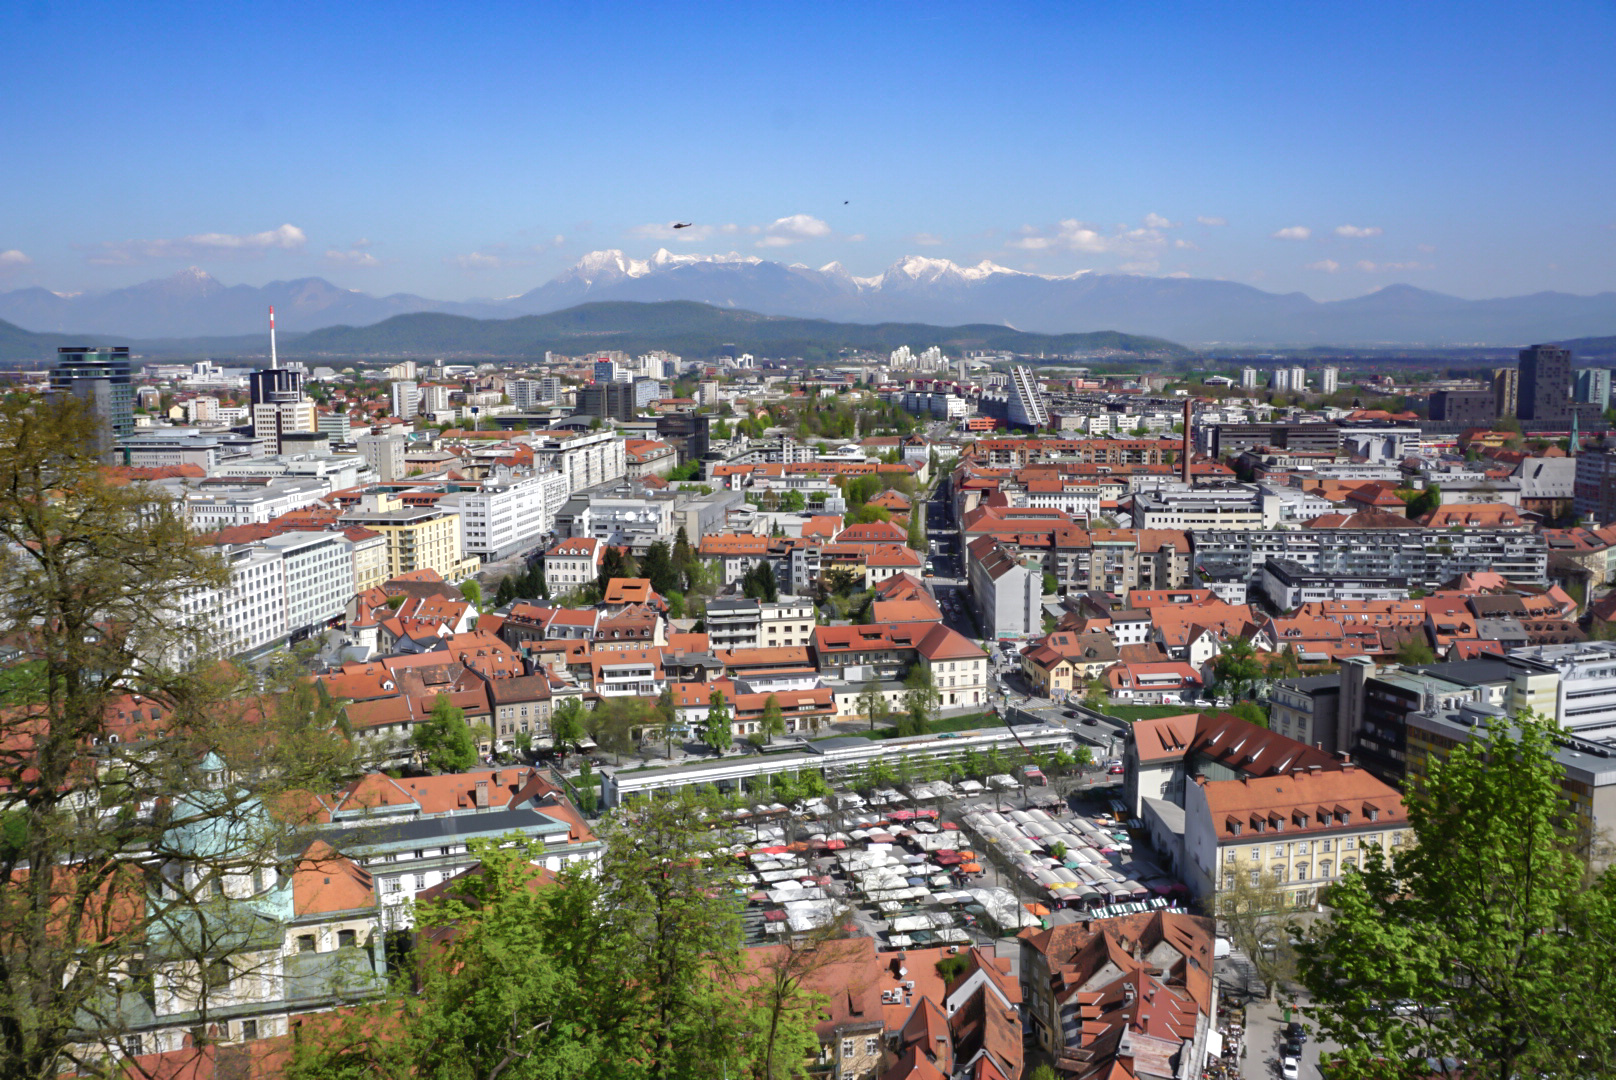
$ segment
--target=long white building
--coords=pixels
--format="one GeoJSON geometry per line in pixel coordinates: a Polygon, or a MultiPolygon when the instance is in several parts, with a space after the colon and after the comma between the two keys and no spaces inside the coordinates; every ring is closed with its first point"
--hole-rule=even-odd
{"type": "Polygon", "coordinates": [[[439,504],[459,511],[463,554],[489,561],[501,558],[537,544],[554,529],[556,515],[567,500],[570,488],[567,475],[557,469],[522,475],[504,466],[496,468],[480,487],[450,493],[439,504]]]}

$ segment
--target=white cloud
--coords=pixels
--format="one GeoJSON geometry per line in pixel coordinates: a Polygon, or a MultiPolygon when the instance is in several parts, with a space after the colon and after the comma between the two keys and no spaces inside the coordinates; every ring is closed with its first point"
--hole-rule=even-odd
{"type": "Polygon", "coordinates": [[[1425,254],[1430,254],[1435,252],[1435,247],[1428,244],[1420,244],[1416,246],[1418,251],[1425,254]]]}
{"type": "Polygon", "coordinates": [[[364,249],[370,247],[373,243],[367,238],[362,237],[349,246],[354,249],[364,249]]]}
{"type": "Polygon", "coordinates": [[[1334,231],[1336,235],[1345,238],[1366,238],[1382,235],[1383,229],[1377,226],[1365,227],[1360,227],[1348,224],[1344,224],[1336,227],[1334,231]]]}
{"type": "Polygon", "coordinates": [[[909,243],[924,246],[937,246],[946,243],[946,238],[927,232],[922,232],[910,236],[906,238],[909,243]]]}
{"type": "Polygon", "coordinates": [[[473,252],[466,254],[447,257],[444,261],[469,273],[497,270],[520,266],[529,265],[529,260],[511,258],[505,255],[485,252],[473,252]]]}
{"type": "Polygon", "coordinates": [[[1167,218],[1152,212],[1146,215],[1144,219],[1144,225],[1149,228],[1154,229],[1164,229],[1177,227],[1177,223],[1172,222],[1167,218]]]}
{"type": "Polygon", "coordinates": [[[1174,239],[1174,247],[1183,250],[1199,250],[1198,246],[1192,242],[1181,238],[1174,239]]]}
{"type": "Polygon", "coordinates": [[[849,234],[845,239],[849,242],[862,242],[867,239],[866,235],[861,233],[849,234]]]}
{"type": "Polygon", "coordinates": [[[8,250],[0,250],[0,269],[15,268],[30,265],[33,260],[19,249],[10,249],[8,250]]]}
{"type": "Polygon", "coordinates": [[[1328,259],[1324,259],[1309,264],[1304,268],[1312,270],[1333,273],[1337,272],[1340,268],[1340,264],[1334,260],[1328,259]]]}
{"type": "Polygon", "coordinates": [[[365,251],[357,250],[344,251],[340,250],[328,250],[324,256],[325,261],[334,265],[367,268],[381,265],[381,261],[376,256],[365,251]]]}
{"type": "Polygon", "coordinates": [[[1279,229],[1271,235],[1273,239],[1301,241],[1311,238],[1311,230],[1304,226],[1292,226],[1279,229]]]}
{"type": "Polygon", "coordinates": [[[1226,218],[1219,216],[1198,216],[1196,220],[1200,224],[1204,226],[1215,227],[1227,226],[1228,222],[1226,218]]]}
{"type": "Polygon", "coordinates": [[[778,219],[763,230],[764,235],[756,244],[760,247],[773,247],[786,246],[800,242],[827,238],[832,235],[832,229],[825,221],[806,214],[799,213],[778,219]]]}
{"type": "Polygon", "coordinates": [[[1180,270],[1181,271],[1175,271],[1165,275],[1168,278],[1189,278],[1192,276],[1189,272],[1180,270]]]}
{"type": "Polygon", "coordinates": [[[1041,229],[1031,226],[1020,227],[1021,238],[1009,242],[1010,247],[1027,251],[1057,250],[1087,254],[1116,253],[1127,255],[1146,255],[1160,249],[1166,242],[1159,229],[1148,226],[1131,229],[1119,227],[1109,233],[1102,232],[1093,224],[1074,219],[1065,219],[1055,226],[1041,229]]]}
{"type": "Polygon", "coordinates": [[[1395,273],[1433,269],[1433,265],[1420,263],[1415,261],[1405,262],[1393,262],[1377,263],[1367,260],[1361,260],[1355,264],[1357,269],[1366,273],[1395,273]]]}
{"type": "Polygon", "coordinates": [[[158,239],[105,242],[93,248],[87,260],[94,265],[129,265],[156,259],[189,259],[231,257],[258,257],[271,250],[299,250],[306,244],[306,234],[299,228],[289,223],[276,228],[253,234],[204,233],[173,239],[158,239]]]}

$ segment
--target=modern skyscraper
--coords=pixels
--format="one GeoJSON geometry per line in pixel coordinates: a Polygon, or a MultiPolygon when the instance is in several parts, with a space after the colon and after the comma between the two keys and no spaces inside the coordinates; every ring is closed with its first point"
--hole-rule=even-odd
{"type": "Polygon", "coordinates": [[[1610,368],[1587,368],[1576,373],[1576,401],[1593,404],[1604,410],[1610,406],[1612,373],[1610,368]]]}
{"type": "Polygon", "coordinates": [[[1521,350],[1519,357],[1519,394],[1517,414],[1520,419],[1547,423],[1569,423],[1571,415],[1570,391],[1571,381],[1571,351],[1551,345],[1540,344],[1521,350]]]}
{"type": "Polygon", "coordinates": [[[52,395],[70,394],[88,403],[91,410],[104,424],[87,452],[104,461],[110,461],[115,440],[131,435],[134,430],[133,408],[134,400],[128,347],[64,347],[58,349],[58,359],[49,379],[52,395]]]}
{"type": "Polygon", "coordinates": [[[1024,366],[1014,366],[1011,371],[1008,407],[1009,420],[1011,424],[1037,428],[1047,427],[1050,422],[1049,414],[1043,398],[1043,392],[1031,370],[1024,366]]]}
{"type": "Polygon", "coordinates": [[[1500,368],[1493,371],[1493,386],[1498,417],[1510,417],[1515,415],[1518,409],[1519,387],[1519,368],[1500,368]]]}

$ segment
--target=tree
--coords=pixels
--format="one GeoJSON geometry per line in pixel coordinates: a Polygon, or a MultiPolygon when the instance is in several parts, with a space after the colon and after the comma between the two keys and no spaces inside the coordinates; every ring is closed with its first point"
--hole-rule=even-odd
{"type": "Polygon", "coordinates": [[[908,547],[915,551],[926,552],[928,548],[927,535],[924,524],[924,503],[918,501],[912,506],[909,516],[906,541],[908,547]]]}
{"type": "Polygon", "coordinates": [[[598,782],[588,758],[581,761],[576,784],[579,794],[579,808],[585,815],[592,815],[596,812],[599,792],[598,782]]]}
{"type": "Polygon", "coordinates": [[[1105,682],[1100,676],[1096,675],[1085,684],[1084,706],[1094,711],[1101,713],[1109,702],[1108,694],[1105,682]]]}
{"type": "Polygon", "coordinates": [[[905,715],[900,722],[900,735],[922,735],[928,733],[930,722],[935,714],[939,699],[929,665],[923,662],[915,662],[905,678],[905,715]]]}
{"type": "Polygon", "coordinates": [[[727,421],[723,418],[719,418],[711,425],[710,432],[711,439],[722,441],[727,441],[732,437],[731,428],[727,421]]]}
{"type": "Polygon", "coordinates": [[[704,724],[703,742],[721,755],[733,747],[733,738],[729,708],[722,689],[715,688],[709,696],[709,712],[704,724]]]}
{"type": "Polygon", "coordinates": [[[656,702],[657,717],[661,732],[667,745],[668,755],[672,757],[672,739],[678,718],[671,685],[665,685],[656,702]]]}
{"type": "Polygon", "coordinates": [[[558,755],[565,756],[569,747],[575,748],[580,745],[586,734],[583,718],[584,709],[581,699],[577,697],[568,697],[553,709],[550,723],[553,744],[558,755]]]}
{"type": "Polygon", "coordinates": [[[807,508],[807,499],[802,491],[793,489],[789,491],[781,498],[781,509],[788,512],[801,513],[807,508]]]}
{"type": "Polygon", "coordinates": [[[1302,980],[1315,997],[1318,1027],[1341,1044],[1339,1076],[1413,1077],[1419,1057],[1456,1058],[1473,1077],[1616,1075],[1616,1000],[1609,958],[1616,947],[1616,880],[1609,871],[1591,871],[1589,841],[1564,790],[1554,722],[1525,713],[1511,722],[1496,721],[1431,764],[1423,784],[1417,782],[1406,803],[1414,843],[1368,850],[1362,872],[1348,874],[1329,893],[1335,917],[1302,946],[1302,980]],[[1394,1012],[1383,1005],[1395,999],[1411,1004],[1394,1012]]]}
{"type": "Polygon", "coordinates": [[[1059,589],[1059,580],[1054,574],[1046,571],[1042,577],[1042,586],[1044,595],[1049,595],[1057,593],[1059,589]]]}
{"type": "Polygon", "coordinates": [[[461,583],[459,587],[460,592],[474,608],[480,609],[482,605],[483,595],[480,583],[474,578],[469,578],[461,583]]]}
{"type": "Polygon", "coordinates": [[[886,508],[867,503],[863,503],[851,508],[844,518],[846,525],[867,524],[882,522],[890,522],[891,514],[886,508]]]}
{"type": "Polygon", "coordinates": [[[479,761],[478,747],[465,720],[463,710],[453,705],[448,695],[440,693],[436,697],[429,717],[415,725],[411,738],[412,744],[426,767],[442,773],[459,773],[473,768],[479,761]]]}
{"type": "Polygon", "coordinates": [[[671,551],[666,541],[658,540],[650,546],[642,563],[641,572],[650,582],[652,589],[666,598],[679,590],[681,583],[673,562],[671,551]]]}
{"type": "Polygon", "coordinates": [[[1273,872],[1265,873],[1237,863],[1218,868],[1224,879],[1216,894],[1215,910],[1219,932],[1248,957],[1264,985],[1266,995],[1272,999],[1281,982],[1294,978],[1297,970],[1296,953],[1291,941],[1299,934],[1298,914],[1290,903],[1281,877],[1273,872]]]}
{"type": "Polygon", "coordinates": [[[824,994],[810,987],[818,975],[840,964],[858,960],[860,941],[845,937],[842,912],[836,912],[826,923],[808,934],[759,949],[761,960],[753,970],[761,995],[749,1025],[761,1032],[761,1044],[754,1075],[759,1080],[792,1080],[802,1074],[803,1063],[818,1054],[819,1043],[813,1027],[827,999],[824,994]]]}
{"type": "Polygon", "coordinates": [[[515,583],[510,575],[502,577],[496,591],[495,607],[502,608],[513,602],[517,597],[515,583]]]}
{"type": "Polygon", "coordinates": [[[785,726],[781,708],[776,695],[771,693],[767,698],[761,718],[760,732],[768,743],[772,743],[773,735],[785,733],[785,726]]]}
{"type": "Polygon", "coordinates": [[[1269,727],[1269,716],[1265,709],[1254,701],[1247,700],[1235,703],[1228,711],[1234,715],[1248,722],[1264,728],[1269,727]]]}
{"type": "Polygon", "coordinates": [[[5,680],[0,725],[0,783],[6,807],[0,865],[0,1076],[50,1080],[66,1074],[103,1075],[123,1067],[123,1039],[159,984],[197,1017],[203,1034],[221,1015],[219,974],[259,975],[257,946],[240,934],[242,907],[217,887],[223,882],[273,881],[308,848],[311,822],[289,793],[332,790],[357,764],[334,706],[283,657],[259,678],[230,660],[230,632],[183,602],[228,585],[228,571],[190,534],[182,510],[159,489],[110,482],[94,452],[105,425],[74,396],[52,399],[7,397],[0,404],[0,638],[22,655],[5,680]]]}
{"type": "Polygon", "coordinates": [[[1250,695],[1264,675],[1265,668],[1257,658],[1249,638],[1237,637],[1227,642],[1215,660],[1213,667],[1214,684],[1220,688],[1226,688],[1230,698],[1235,699],[1250,695]]]}
{"type": "Polygon", "coordinates": [[[883,724],[890,718],[890,711],[883,693],[878,683],[872,681],[865,684],[857,699],[859,712],[866,716],[872,732],[879,723],[883,724]]]}
{"type": "Polygon", "coordinates": [[[1434,652],[1423,636],[1423,630],[1416,629],[1416,633],[1400,644],[1395,654],[1398,663],[1407,666],[1430,664],[1435,662],[1434,652]]]}

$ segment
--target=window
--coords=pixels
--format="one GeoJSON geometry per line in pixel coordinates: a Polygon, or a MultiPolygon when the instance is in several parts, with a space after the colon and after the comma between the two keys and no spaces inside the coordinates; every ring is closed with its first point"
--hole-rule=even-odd
{"type": "Polygon", "coordinates": [[[1333,841],[1330,839],[1324,839],[1320,841],[1320,849],[1321,853],[1329,853],[1332,851],[1333,841]]]}
{"type": "Polygon", "coordinates": [[[240,1033],[240,1038],[244,1041],[254,1040],[258,1038],[258,1026],[256,1020],[245,1020],[241,1022],[240,1033]]]}
{"type": "Polygon", "coordinates": [[[1272,857],[1277,858],[1284,858],[1286,855],[1286,845],[1282,844],[1276,844],[1272,846],[1272,857]]]}
{"type": "Polygon", "coordinates": [[[1251,861],[1259,861],[1261,849],[1260,845],[1255,845],[1250,850],[1250,857],[1251,861]]]}
{"type": "Polygon", "coordinates": [[[223,989],[230,987],[233,977],[233,969],[229,962],[221,959],[211,963],[207,970],[206,981],[207,987],[223,989]]]}
{"type": "Polygon", "coordinates": [[[1261,882],[1261,871],[1257,869],[1252,869],[1249,874],[1250,880],[1250,885],[1254,887],[1260,886],[1261,882]]]}
{"type": "Polygon", "coordinates": [[[1234,863],[1236,860],[1236,852],[1231,849],[1226,852],[1225,863],[1234,863]]]}
{"type": "Polygon", "coordinates": [[[340,929],[337,934],[337,944],[338,948],[351,948],[355,946],[356,942],[356,932],[351,929],[340,929]]]}
{"type": "Polygon", "coordinates": [[[1403,843],[1404,832],[1400,831],[1391,832],[1391,846],[1396,847],[1401,846],[1403,843]]]}
{"type": "Polygon", "coordinates": [[[1299,855],[1304,855],[1309,854],[1309,841],[1300,841],[1296,843],[1295,853],[1299,855]]]}
{"type": "Polygon", "coordinates": [[[867,1036],[865,1040],[865,1054],[874,1056],[878,1051],[879,1047],[879,1037],[875,1036],[867,1036]]]}
{"type": "Polygon", "coordinates": [[[1309,863],[1305,862],[1298,862],[1295,867],[1296,877],[1297,881],[1305,880],[1308,876],[1309,863]]]}
{"type": "Polygon", "coordinates": [[[1356,837],[1344,837],[1341,842],[1341,847],[1342,851],[1355,849],[1356,844],[1356,837]]]}
{"type": "Polygon", "coordinates": [[[1331,860],[1321,860],[1318,867],[1319,876],[1323,878],[1328,878],[1331,876],[1332,864],[1331,860]]]}
{"type": "Polygon", "coordinates": [[[122,1040],[122,1045],[125,1056],[132,1057],[141,1056],[143,1052],[141,1035],[125,1035],[122,1040]]]}
{"type": "Polygon", "coordinates": [[[854,1055],[855,1043],[854,1039],[849,1038],[842,1041],[842,1056],[845,1058],[854,1055]]]}

